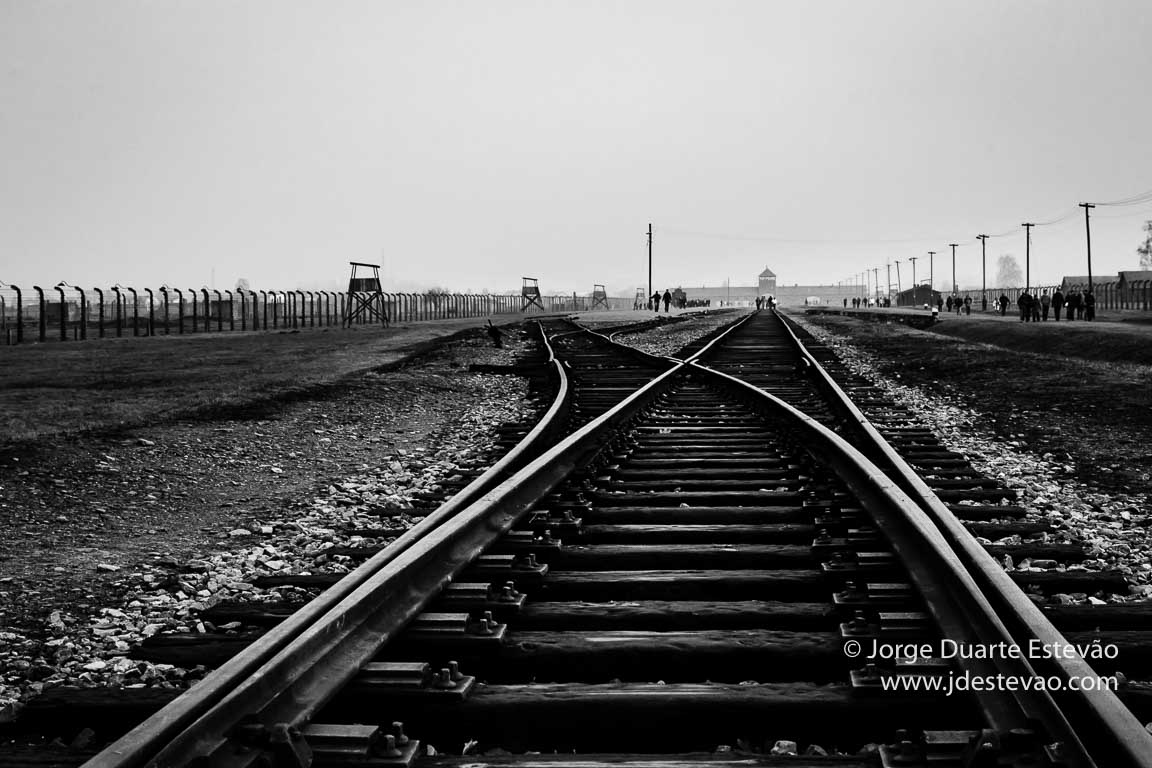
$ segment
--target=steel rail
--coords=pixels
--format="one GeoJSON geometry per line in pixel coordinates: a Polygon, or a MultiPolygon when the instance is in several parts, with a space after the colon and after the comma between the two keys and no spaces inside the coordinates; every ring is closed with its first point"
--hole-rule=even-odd
{"type": "MultiPolygon", "coordinates": [[[[798,338],[788,323],[780,318],[791,340],[808,363],[817,386],[838,403],[842,411],[872,442],[882,461],[891,467],[896,480],[934,524],[997,611],[1005,625],[1011,624],[1010,636],[1020,648],[1029,648],[1031,639],[1048,647],[1070,645],[1061,633],[954,515],[915,471],[884,438],[798,338]]],[[[1071,713],[1096,735],[1086,746],[1102,765],[1127,765],[1152,768],[1152,736],[1112,690],[1066,690],[1053,692],[1052,699],[1058,699],[1062,713],[1071,713]]],[[[1094,678],[1098,676],[1082,657],[1070,658],[1043,658],[1031,660],[1044,676],[1057,676],[1064,680],[1094,678]]]]}
{"type": "Polygon", "coordinates": [[[615,336],[621,333],[630,333],[626,330],[617,330],[608,335],[584,326],[580,326],[582,331],[599,337],[611,344],[624,349],[635,355],[641,356],[664,362],[670,361],[677,364],[689,362],[699,359],[703,354],[728,335],[752,319],[755,313],[749,313],[732,321],[729,325],[720,327],[711,331],[715,336],[704,346],[693,354],[683,359],[672,356],[664,356],[654,355],[616,340],[615,336]]]}
{"type": "MultiPolygon", "coordinates": [[[[120,766],[181,766],[209,754],[214,766],[247,765],[255,758],[227,748],[239,718],[248,714],[267,727],[282,723],[303,726],[362,666],[386,642],[423,609],[452,578],[569,474],[589,453],[598,449],[607,435],[636,414],[666,388],[680,366],[663,372],[606,412],[529,463],[526,467],[405,549],[343,596],[342,600],[304,629],[289,647],[284,647],[246,675],[229,675],[230,688],[208,706],[175,723],[165,710],[86,763],[89,768],[120,766]]],[[[207,679],[184,696],[194,696],[207,679]]]]}
{"type": "MultiPolygon", "coordinates": [[[[1012,638],[972,576],[960,564],[950,544],[917,502],[861,451],[831,430],[776,396],[728,374],[694,363],[696,368],[727,382],[730,387],[742,391],[753,404],[758,401],[790,419],[794,428],[806,434],[805,447],[832,467],[854,492],[900,558],[945,636],[964,646],[992,646],[1002,642],[1011,644],[1012,638]]],[[[972,691],[992,728],[1002,733],[1027,728],[1035,719],[1045,724],[1051,734],[1066,738],[1061,756],[1069,766],[1094,766],[1046,693],[1033,691],[1031,696],[1011,695],[1003,691],[972,691]]],[[[1020,679],[1037,677],[1026,659],[996,657],[987,659],[957,659],[961,669],[975,678],[993,679],[998,675],[1020,679]]]]}
{"type": "Polygon", "coordinates": [[[554,438],[554,430],[563,423],[569,409],[572,392],[564,367],[557,358],[541,325],[537,322],[536,327],[549,355],[547,363],[557,383],[557,393],[549,408],[529,433],[495,464],[389,545],[268,632],[250,646],[205,677],[202,681],[115,742],[86,764],[90,766],[143,765],[155,744],[172,736],[225,700],[235,683],[256,674],[260,667],[294,642],[318,620],[400,555],[493,488],[512,471],[540,452],[554,438]]]}
{"type": "MultiPolygon", "coordinates": [[[[445,575],[442,571],[418,588],[396,586],[414,561],[429,567],[427,553],[466,524],[477,525],[477,515],[463,511],[468,494],[479,493],[482,479],[497,477],[495,466],[401,537],[167,706],[87,762],[86,768],[102,768],[149,765],[182,765],[185,757],[218,749],[240,717],[255,712],[268,712],[272,702],[281,701],[263,721],[269,725],[283,718],[301,724],[357,670],[363,658],[409,621],[480,548],[470,547],[467,559],[442,555],[433,562],[456,566],[445,575]],[[405,596],[408,602],[394,601],[385,621],[372,621],[367,640],[354,641],[349,638],[354,628],[368,625],[365,612],[380,602],[380,594],[391,591],[405,596]],[[331,675],[320,657],[338,654],[341,647],[355,647],[351,657],[362,659],[354,665],[342,664],[340,676],[331,675]],[[325,667],[323,676],[313,671],[325,667]],[[303,685],[308,693],[296,690],[303,685]]],[[[479,505],[504,488],[503,498],[540,487],[522,476],[549,457],[569,456],[576,446],[583,448],[602,425],[614,423],[639,409],[657,387],[682,365],[674,365],[477,501],[479,505]]],[[[541,324],[537,323],[562,391],[538,426],[513,450],[522,454],[545,437],[550,425],[560,422],[572,396],[566,375],[541,324]]],[[[548,489],[561,482],[575,464],[568,460],[560,474],[555,474],[548,489]]],[[[665,364],[669,361],[614,342],[620,348],[665,364]]],[[[548,491],[543,489],[528,506],[548,491]]],[[[501,531],[514,524],[514,517],[501,531]]]]}

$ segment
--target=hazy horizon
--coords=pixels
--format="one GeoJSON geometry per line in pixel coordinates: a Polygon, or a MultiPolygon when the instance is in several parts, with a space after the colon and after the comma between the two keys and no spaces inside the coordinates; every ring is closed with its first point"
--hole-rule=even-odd
{"type": "MultiPolygon", "coordinates": [[[[1031,283],[1044,285],[1087,270],[1082,202],[1124,201],[1152,189],[1152,109],[1146,87],[1152,68],[1152,7],[1146,2],[715,2],[271,2],[105,0],[101,3],[0,0],[0,167],[0,282],[21,284],[136,285],[232,288],[241,277],[256,287],[338,289],[346,285],[349,261],[379,262],[387,288],[517,291],[521,275],[537,277],[544,293],[590,292],[594,282],[624,296],[647,284],[647,226],[655,228],[653,286],[751,284],[766,265],[786,284],[836,283],[899,258],[903,287],[909,285],[912,255],[923,278],[933,249],[937,288],[951,273],[950,243],[956,242],[960,286],[981,285],[979,233],[1004,236],[988,240],[988,285],[1003,252],[1025,261],[1023,222],[1062,221],[1033,229],[1031,283]]],[[[1137,268],[1142,224],[1152,217],[1152,197],[1092,211],[1093,274],[1137,268]]]]}

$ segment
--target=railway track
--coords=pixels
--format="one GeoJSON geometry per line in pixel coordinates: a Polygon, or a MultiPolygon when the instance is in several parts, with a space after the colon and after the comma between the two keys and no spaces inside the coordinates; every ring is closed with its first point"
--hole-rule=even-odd
{"type": "MultiPolygon", "coordinates": [[[[868,665],[845,649],[917,645],[985,648],[1059,640],[1059,635],[942,502],[926,482],[901,457],[902,450],[941,480],[964,480],[963,491],[980,491],[978,479],[940,457],[895,409],[880,425],[898,445],[886,443],[854,405],[836,398],[832,380],[773,314],[758,313],[677,363],[614,351],[586,332],[553,329],[552,344],[581,390],[567,407],[571,434],[395,551],[357,582],[330,589],[299,614],[230,660],[196,687],[90,761],[87,765],[421,764],[468,765],[749,763],[797,751],[817,765],[1149,765],[1150,736],[1108,691],[1057,693],[996,689],[952,695],[883,690],[893,680],[1069,678],[1093,673],[1081,660],[1016,658],[924,659],[904,654],[868,665]]],[[[861,387],[854,393],[879,415],[888,407],[861,387]]],[[[1004,519],[997,502],[973,522],[1004,519]]]]}

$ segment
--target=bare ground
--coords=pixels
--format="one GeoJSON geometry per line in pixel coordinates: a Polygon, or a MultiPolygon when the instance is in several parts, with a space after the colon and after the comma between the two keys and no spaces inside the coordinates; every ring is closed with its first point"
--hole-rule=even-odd
{"type": "MultiPolygon", "coordinates": [[[[33,632],[43,629],[45,617],[55,609],[83,613],[116,602],[119,580],[139,565],[181,560],[226,543],[231,530],[259,524],[307,501],[331,482],[352,478],[402,457],[417,464],[430,443],[449,441],[458,418],[516,390],[499,384],[501,377],[466,373],[469,363],[510,363],[510,352],[491,349],[478,330],[408,368],[337,377],[351,362],[351,349],[344,349],[323,373],[324,381],[305,378],[291,390],[267,390],[249,405],[221,410],[213,401],[199,411],[184,409],[187,417],[127,428],[114,417],[84,433],[11,443],[0,449],[0,527],[5,533],[0,549],[0,627],[33,632]]],[[[377,337],[359,365],[409,354],[402,343],[387,344],[377,337]]],[[[181,392],[201,385],[203,381],[172,375],[164,386],[181,392]]],[[[424,342],[434,337],[427,329],[420,329],[424,342]]]]}
{"type": "Polygon", "coordinates": [[[869,353],[879,370],[903,383],[945,397],[983,417],[978,431],[1014,442],[1037,456],[1048,452],[1070,463],[1079,482],[1106,493],[1126,493],[1149,490],[1152,465],[1152,327],[1103,322],[1021,323],[1010,318],[951,317],[931,330],[921,331],[899,324],[885,324],[832,315],[810,315],[806,321],[850,337],[855,345],[869,353]]]}

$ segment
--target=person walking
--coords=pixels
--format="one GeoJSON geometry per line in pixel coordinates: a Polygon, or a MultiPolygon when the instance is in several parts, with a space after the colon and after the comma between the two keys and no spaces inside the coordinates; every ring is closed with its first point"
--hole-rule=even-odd
{"type": "Polygon", "coordinates": [[[1007,296],[1002,293],[997,301],[999,305],[1000,309],[1000,313],[1002,317],[1006,315],[1006,310],[1010,302],[1007,296]]]}
{"type": "Polygon", "coordinates": [[[964,306],[964,311],[966,315],[971,315],[971,307],[972,301],[971,296],[965,296],[963,304],[964,306]]]}
{"type": "Polygon", "coordinates": [[[1083,320],[1086,308],[1085,297],[1085,292],[1082,290],[1077,291],[1076,314],[1076,320],[1083,320]]]}
{"type": "Polygon", "coordinates": [[[1066,315],[1066,320],[1070,321],[1074,319],[1075,308],[1074,304],[1075,296],[1074,292],[1069,291],[1066,297],[1065,311],[1066,315]]]}
{"type": "Polygon", "coordinates": [[[1025,290],[1020,295],[1017,301],[1021,321],[1026,322],[1030,320],[1031,310],[1030,304],[1031,302],[1031,295],[1025,290]]]}
{"type": "Polygon", "coordinates": [[[1084,313],[1085,321],[1092,321],[1095,316],[1095,299],[1094,295],[1091,291],[1085,292],[1084,301],[1085,308],[1084,313]]]}
{"type": "MultiPolygon", "coordinates": [[[[667,288],[663,295],[663,299],[665,307],[665,313],[670,313],[670,306],[672,298],[671,292],[667,288]]],[[[658,312],[658,305],[657,310],[658,312]]]]}
{"type": "Polygon", "coordinates": [[[1054,321],[1059,322],[1064,303],[1064,296],[1059,287],[1055,291],[1052,297],[1052,307],[1054,311],[1054,321]]]}
{"type": "Polygon", "coordinates": [[[1040,311],[1041,305],[1040,296],[1033,295],[1030,303],[1031,309],[1031,320],[1034,322],[1039,322],[1041,318],[1040,311]]]}
{"type": "Polygon", "coordinates": [[[953,300],[951,294],[947,298],[946,305],[948,313],[952,313],[953,304],[953,300]]]}
{"type": "Polygon", "coordinates": [[[649,308],[659,313],[660,294],[657,289],[650,298],[649,304],[649,308]]]}
{"type": "Polygon", "coordinates": [[[1048,294],[1047,289],[1043,290],[1040,298],[1041,318],[1042,322],[1047,320],[1051,301],[1051,298],[1048,294]]]}

